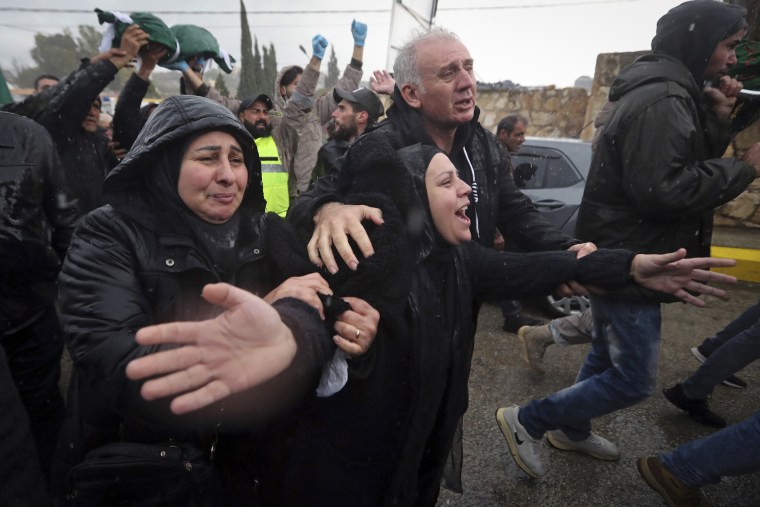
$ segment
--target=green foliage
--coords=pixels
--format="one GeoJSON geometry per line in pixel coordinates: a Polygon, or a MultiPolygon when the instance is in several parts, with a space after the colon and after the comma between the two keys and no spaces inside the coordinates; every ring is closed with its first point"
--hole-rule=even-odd
{"type": "Polygon", "coordinates": [[[78,51],[81,57],[89,56],[90,57],[96,55],[100,52],[99,48],[103,35],[96,27],[88,25],[78,25],[79,35],[76,40],[78,51]]]}
{"type": "Polygon", "coordinates": [[[327,75],[325,81],[325,88],[330,89],[336,86],[338,82],[340,72],[338,67],[337,58],[334,50],[334,46],[331,45],[331,51],[327,69],[327,75]]]}
{"type": "Polygon", "coordinates": [[[265,78],[263,74],[262,56],[259,50],[258,41],[256,37],[254,37],[254,60],[253,64],[254,80],[255,93],[261,93],[265,88],[265,78]]]}
{"type": "Polygon", "coordinates": [[[726,0],[725,3],[742,6],[747,9],[747,14],[746,18],[748,23],[747,32],[745,39],[751,41],[757,41],[760,36],[760,0],[726,0]]]}
{"type": "Polygon", "coordinates": [[[215,87],[218,92],[222,95],[226,97],[230,97],[230,92],[226,84],[223,73],[219,73],[219,75],[215,83],[215,87]]]}
{"type": "MultiPolygon", "coordinates": [[[[240,83],[237,92],[237,97],[244,98],[256,92],[256,64],[254,55],[252,51],[252,41],[250,29],[247,19],[247,14],[243,0],[240,0],[241,18],[241,74],[240,83]]],[[[259,64],[259,70],[262,65],[259,64]]]]}
{"type": "MultiPolygon", "coordinates": [[[[41,74],[52,74],[62,78],[79,67],[80,60],[85,57],[92,57],[98,54],[98,49],[102,36],[96,27],[85,25],[78,25],[78,37],[74,37],[69,29],[64,29],[63,33],[48,35],[37,33],[35,37],[35,46],[30,52],[36,66],[30,67],[22,66],[15,62],[13,72],[9,73],[18,86],[27,87],[32,87],[35,78],[41,74]]],[[[130,76],[133,69],[122,69],[108,88],[112,90],[119,90],[130,76]]]]}
{"type": "Polygon", "coordinates": [[[61,34],[46,35],[39,33],[35,34],[35,46],[31,51],[31,57],[37,65],[39,73],[45,73],[52,74],[62,77],[77,68],[79,61],[78,48],[68,28],[61,34]]]}
{"type": "Polygon", "coordinates": [[[274,84],[276,80],[278,72],[275,49],[272,43],[270,43],[269,50],[263,45],[263,51],[264,55],[263,60],[263,76],[264,86],[263,91],[268,94],[272,94],[274,90],[274,84]]]}

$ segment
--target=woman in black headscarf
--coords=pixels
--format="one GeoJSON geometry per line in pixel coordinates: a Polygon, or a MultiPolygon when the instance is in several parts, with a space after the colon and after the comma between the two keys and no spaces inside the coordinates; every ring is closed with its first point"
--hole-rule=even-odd
{"type": "MultiPolygon", "coordinates": [[[[470,241],[469,219],[466,214],[471,187],[462,181],[445,153],[435,147],[415,145],[396,152],[381,136],[361,136],[348,153],[339,178],[347,202],[381,208],[384,225],[365,223],[375,251],[343,283],[356,285],[356,293],[380,311],[381,319],[377,336],[368,353],[350,363],[348,383],[333,396],[314,400],[298,419],[299,427],[285,474],[282,505],[376,506],[380,505],[435,506],[443,470],[459,421],[467,407],[467,386],[472,352],[477,301],[548,294],[562,281],[573,279],[589,285],[607,288],[622,287],[634,281],[655,289],[666,290],[694,303],[698,300],[681,289],[688,283],[691,290],[719,295],[724,292],[706,287],[691,279],[731,279],[692,268],[724,262],[719,259],[693,259],[677,264],[684,252],[656,256],[638,255],[622,250],[601,250],[577,260],[575,253],[563,251],[523,254],[497,252],[470,241]],[[379,290],[380,273],[391,264],[400,272],[397,291],[379,290]]],[[[160,327],[142,331],[146,337],[160,335],[160,327]]],[[[140,376],[168,371],[145,368],[140,376]]],[[[218,338],[230,339],[230,332],[217,330],[218,338]]],[[[142,367],[153,361],[147,357],[139,363],[142,367]]],[[[162,394],[173,394],[171,387],[162,394]]]]}
{"type": "MultiPolygon", "coordinates": [[[[324,278],[308,266],[283,266],[281,259],[294,244],[277,239],[289,235],[281,218],[265,213],[259,159],[251,136],[228,109],[201,97],[181,96],[167,99],[153,113],[123,162],[110,173],[104,185],[108,205],[87,214],[74,236],[59,279],[62,320],[68,349],[74,362],[68,417],[61,437],[54,481],[58,499],[77,505],[113,504],[198,505],[222,505],[229,481],[219,488],[217,480],[182,481],[137,464],[138,480],[123,468],[126,452],[137,452],[134,444],[161,445],[164,459],[168,448],[199,451],[195,471],[212,457],[224,472],[225,460],[240,450],[255,454],[251,427],[235,427],[236,422],[256,420],[297,402],[315,385],[321,368],[335,349],[321,315],[332,309],[319,298],[333,293],[324,278]],[[134,336],[139,327],[164,322],[205,320],[221,312],[201,295],[206,284],[224,281],[264,298],[274,309],[268,326],[248,330],[253,334],[263,329],[273,348],[284,344],[285,370],[257,393],[250,392],[192,415],[177,416],[165,402],[146,402],[139,394],[142,382],[128,382],[124,370],[128,361],[167,346],[138,346],[134,336]],[[98,480],[94,454],[103,457],[105,445],[120,443],[116,458],[120,465],[98,480]],[[245,446],[233,444],[228,432],[245,435],[245,446]]],[[[350,352],[356,352],[359,334],[365,340],[373,338],[378,317],[363,301],[347,298],[352,308],[337,316],[335,343],[350,352]]],[[[255,457],[248,477],[233,479],[248,484],[258,481],[255,457]]],[[[244,372],[265,380],[278,372],[244,372]]]]}

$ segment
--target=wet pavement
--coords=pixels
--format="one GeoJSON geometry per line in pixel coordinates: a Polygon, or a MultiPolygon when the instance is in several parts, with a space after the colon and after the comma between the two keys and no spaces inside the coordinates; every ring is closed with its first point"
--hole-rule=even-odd
{"type": "MultiPolygon", "coordinates": [[[[664,399],[660,391],[689,376],[698,366],[689,349],[731,321],[760,298],[760,284],[740,283],[732,289],[731,302],[706,297],[708,308],[700,309],[684,304],[665,305],[663,313],[663,336],[658,377],[658,389],[652,398],[635,406],[595,420],[594,431],[618,444],[623,458],[616,462],[604,462],[578,453],[555,450],[543,439],[542,454],[548,474],[541,480],[530,479],[515,464],[494,419],[495,410],[500,406],[523,403],[549,394],[571,384],[587,350],[587,345],[564,347],[551,346],[547,352],[547,375],[542,378],[532,375],[520,356],[518,336],[501,331],[502,318],[498,306],[485,304],[481,312],[470,384],[470,407],[465,417],[465,436],[463,485],[465,492],[460,495],[442,489],[437,506],[638,506],[664,506],[660,497],[643,482],[636,469],[635,458],[665,452],[685,442],[711,434],[714,430],[694,422],[664,399]]],[[[760,408],[760,361],[748,366],[739,376],[749,383],[748,389],[735,389],[721,385],[716,388],[709,406],[732,424],[745,419],[760,408]]],[[[760,471],[747,475],[725,479],[719,484],[703,488],[703,493],[716,506],[747,507],[760,505],[760,471]]]]}

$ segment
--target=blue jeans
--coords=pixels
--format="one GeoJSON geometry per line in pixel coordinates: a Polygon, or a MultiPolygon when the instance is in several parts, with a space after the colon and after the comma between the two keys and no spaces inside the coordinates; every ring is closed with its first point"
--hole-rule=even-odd
{"type": "Polygon", "coordinates": [[[719,482],[721,477],[740,475],[760,470],[760,412],[756,412],[743,422],[728,427],[705,438],[689,442],[660,457],[661,463],[682,482],[691,487],[698,487],[719,482]]]}
{"type": "Polygon", "coordinates": [[[571,440],[582,440],[588,437],[591,431],[591,419],[635,404],[649,397],[654,392],[659,351],[661,319],[659,303],[637,302],[613,299],[594,295],[591,299],[594,328],[591,349],[578,373],[575,384],[543,399],[532,401],[520,409],[519,420],[534,438],[539,438],[548,430],[561,429],[571,440]]]}
{"type": "Polygon", "coordinates": [[[706,360],[697,370],[694,374],[683,382],[683,392],[688,398],[699,399],[706,398],[713,390],[716,385],[745,367],[760,356],[760,303],[749,308],[712,338],[705,340],[701,346],[709,355],[706,360]]]}

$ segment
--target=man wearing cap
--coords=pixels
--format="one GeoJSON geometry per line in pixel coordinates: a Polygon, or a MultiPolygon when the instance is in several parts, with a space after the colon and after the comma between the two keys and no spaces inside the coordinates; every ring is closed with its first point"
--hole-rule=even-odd
{"type": "Polygon", "coordinates": [[[303,120],[306,112],[295,104],[289,102],[286,106],[283,119],[276,126],[272,125],[269,112],[273,107],[272,99],[267,94],[254,94],[242,100],[239,105],[237,116],[254,138],[261,162],[262,168],[262,183],[267,212],[274,212],[285,218],[289,205],[288,170],[293,159],[288,155],[293,152],[287,148],[297,143],[295,124],[303,120]]]}
{"type": "Polygon", "coordinates": [[[329,135],[329,141],[319,149],[317,163],[312,174],[312,181],[334,170],[339,168],[339,160],[346,152],[353,141],[364,132],[366,128],[375,124],[384,114],[384,108],[382,103],[375,93],[364,87],[349,91],[336,87],[333,91],[333,97],[337,105],[331,116],[334,127],[329,135]]]}

